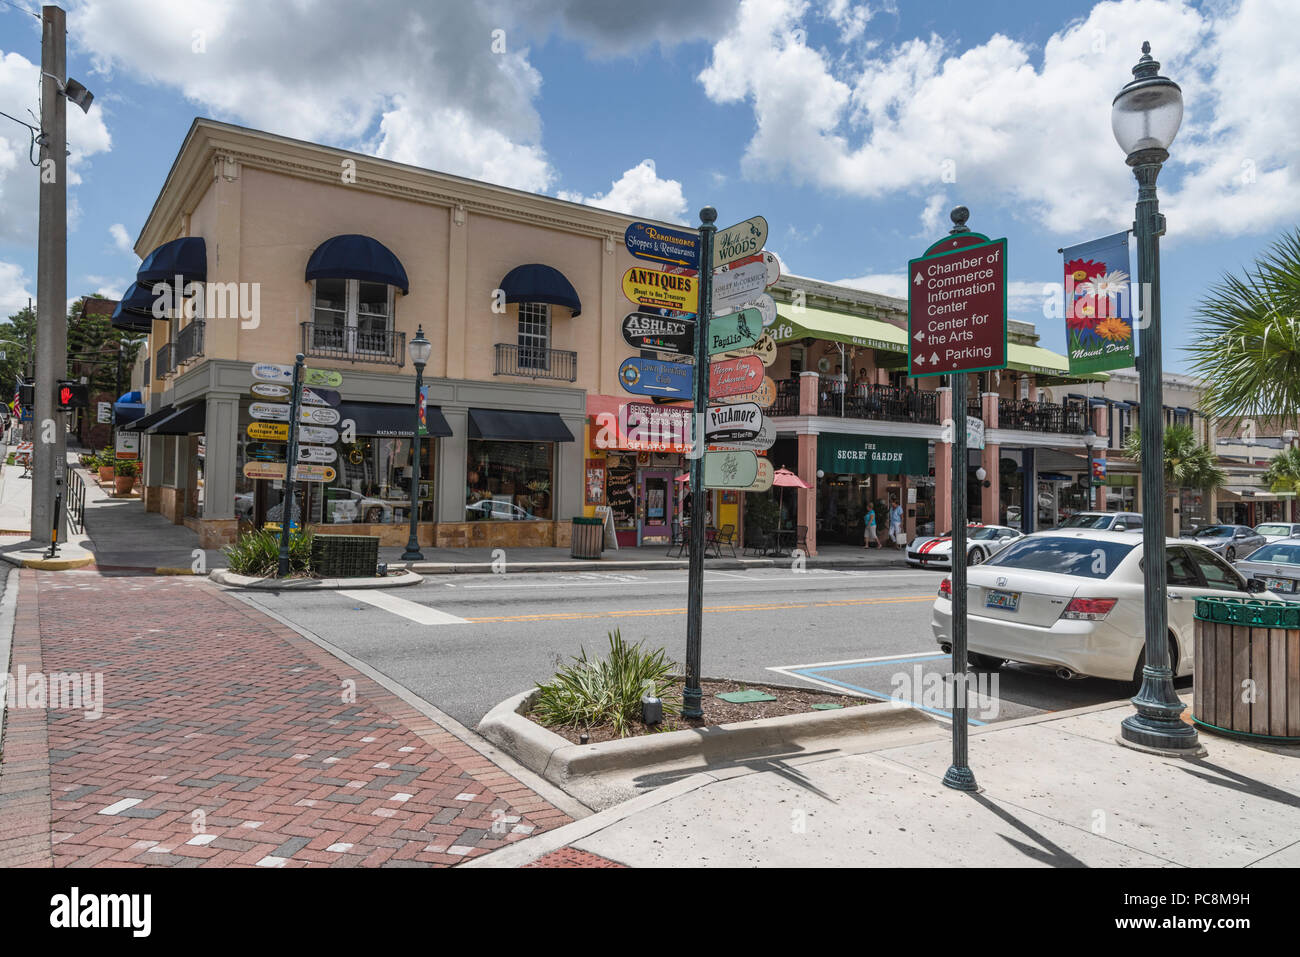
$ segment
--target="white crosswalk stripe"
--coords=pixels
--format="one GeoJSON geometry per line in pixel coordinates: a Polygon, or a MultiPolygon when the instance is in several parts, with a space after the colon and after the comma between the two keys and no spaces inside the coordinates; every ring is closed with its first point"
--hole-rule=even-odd
{"type": "Polygon", "coordinates": [[[433,625],[468,624],[467,620],[380,590],[357,589],[338,591],[339,595],[358,601],[366,603],[420,624],[433,625]]]}

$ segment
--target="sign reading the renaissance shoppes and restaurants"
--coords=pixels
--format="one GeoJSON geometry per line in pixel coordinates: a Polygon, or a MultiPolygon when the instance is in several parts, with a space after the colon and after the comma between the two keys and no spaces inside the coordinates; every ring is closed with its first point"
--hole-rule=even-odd
{"type": "Polygon", "coordinates": [[[1065,314],[1069,370],[1072,374],[1097,372],[1131,367],[1135,364],[1132,296],[1130,283],[1128,235],[1127,231],[1063,249],[1064,264],[1065,314]]]}
{"type": "Polygon", "coordinates": [[[700,242],[699,233],[675,230],[635,221],[625,230],[625,242],[629,252],[637,258],[692,270],[699,270],[700,242]]]}
{"type": "Polygon", "coordinates": [[[640,311],[630,313],[625,317],[622,327],[623,339],[633,348],[651,350],[663,353],[690,354],[693,349],[696,325],[694,318],[686,316],[670,317],[640,311]]]}
{"type": "Polygon", "coordinates": [[[884,437],[876,436],[854,436],[824,432],[818,439],[818,468],[829,474],[885,474],[926,475],[929,469],[928,440],[921,438],[884,437]]]}
{"type": "Polygon", "coordinates": [[[698,294],[699,280],[697,276],[671,273],[654,269],[633,266],[625,272],[622,281],[623,294],[631,301],[645,306],[663,308],[685,313],[696,313],[698,309],[698,294]]]}
{"type": "Polygon", "coordinates": [[[936,243],[926,255],[909,261],[908,313],[909,377],[1002,369],[1006,366],[1007,342],[1006,300],[1006,238],[991,241],[979,234],[968,233],[936,243]]]}

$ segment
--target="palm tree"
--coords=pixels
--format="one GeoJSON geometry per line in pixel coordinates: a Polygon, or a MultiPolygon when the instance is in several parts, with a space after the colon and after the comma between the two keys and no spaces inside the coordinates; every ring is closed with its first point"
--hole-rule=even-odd
{"type": "MultiPolygon", "coordinates": [[[[1223,486],[1227,480],[1227,474],[1218,467],[1214,453],[1209,447],[1198,442],[1191,427],[1184,425],[1172,425],[1165,428],[1163,453],[1165,479],[1167,491],[1185,488],[1196,489],[1214,489],[1223,486]]],[[[1141,445],[1140,430],[1135,428],[1128,435],[1124,444],[1124,454],[1141,465],[1141,445]]]]}
{"type": "Polygon", "coordinates": [[[1268,419],[1295,416],[1300,406],[1300,230],[1285,234],[1240,277],[1228,274],[1201,300],[1195,315],[1205,333],[1189,347],[1194,372],[1207,382],[1201,405],[1203,413],[1217,417],[1248,415],[1268,419]]]}
{"type": "Polygon", "coordinates": [[[1263,476],[1264,481],[1268,483],[1272,492],[1293,493],[1300,493],[1300,448],[1290,446],[1273,459],[1263,476]]]}

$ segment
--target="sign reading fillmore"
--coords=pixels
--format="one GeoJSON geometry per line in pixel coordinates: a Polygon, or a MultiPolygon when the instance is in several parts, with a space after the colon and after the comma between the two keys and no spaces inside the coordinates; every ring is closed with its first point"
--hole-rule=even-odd
{"type": "Polygon", "coordinates": [[[625,317],[622,327],[623,338],[633,348],[688,355],[692,350],[695,332],[695,320],[687,317],[669,317],[643,312],[632,312],[625,317]]]}
{"type": "Polygon", "coordinates": [[[622,281],[623,294],[631,301],[645,306],[665,308],[684,313],[696,313],[698,309],[698,276],[678,274],[634,266],[625,271],[622,281]]]}
{"type": "Polygon", "coordinates": [[[908,316],[909,377],[1000,369],[1006,367],[1006,238],[951,249],[909,261],[908,316]]]}
{"type": "Polygon", "coordinates": [[[625,232],[625,242],[629,252],[638,258],[693,270],[699,270],[700,245],[698,233],[668,229],[641,222],[633,222],[625,232]]]}

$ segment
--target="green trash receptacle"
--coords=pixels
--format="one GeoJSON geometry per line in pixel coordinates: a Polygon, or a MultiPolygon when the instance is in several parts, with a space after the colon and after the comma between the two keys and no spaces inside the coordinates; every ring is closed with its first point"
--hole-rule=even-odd
{"type": "Polygon", "coordinates": [[[600,559],[603,547],[604,523],[601,518],[574,517],[572,521],[571,536],[571,557],[581,559],[600,559]]]}

